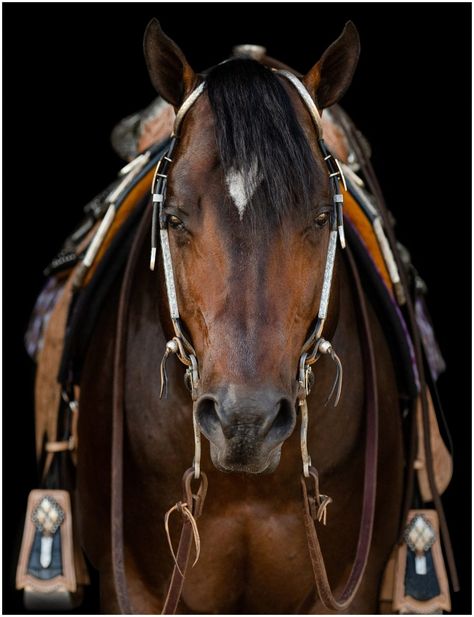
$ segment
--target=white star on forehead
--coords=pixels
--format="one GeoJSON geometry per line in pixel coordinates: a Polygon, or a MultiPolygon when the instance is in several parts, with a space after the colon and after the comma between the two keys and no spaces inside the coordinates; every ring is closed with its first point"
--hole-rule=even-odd
{"type": "Polygon", "coordinates": [[[257,162],[254,160],[251,166],[247,173],[232,167],[227,174],[226,181],[229,193],[239,213],[240,220],[242,220],[246,208],[261,180],[260,174],[257,174],[257,162]]]}

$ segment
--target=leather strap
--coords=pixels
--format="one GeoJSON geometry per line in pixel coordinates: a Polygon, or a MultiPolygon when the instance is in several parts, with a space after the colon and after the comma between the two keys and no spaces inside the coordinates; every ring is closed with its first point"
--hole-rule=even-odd
{"type": "Polygon", "coordinates": [[[125,574],[123,520],[123,442],[124,420],[125,372],[128,315],[134,275],[142,246],[150,227],[151,211],[147,208],[134,238],[126,265],[120,294],[116,330],[116,339],[114,361],[113,389],[112,441],[111,464],[111,518],[110,522],[112,563],[113,579],[119,611],[123,614],[134,614],[130,601],[125,574]]]}
{"type": "Polygon", "coordinates": [[[327,573],[316,530],[315,523],[317,519],[321,519],[320,506],[324,505],[324,498],[319,493],[317,470],[311,467],[312,490],[308,491],[306,478],[301,477],[301,485],[303,494],[304,520],[310,558],[317,592],[324,606],[330,610],[343,611],[350,606],[358,590],[365,572],[371,543],[375,511],[375,504],[377,477],[378,433],[378,408],[376,368],[369,322],[362,288],[355,264],[349,249],[346,248],[348,261],[356,292],[359,317],[359,325],[363,364],[367,369],[365,377],[366,436],[364,481],[362,511],[356,554],[349,577],[339,597],[335,597],[329,583],[327,573]]]}
{"type": "MultiPolygon", "coordinates": [[[[161,614],[175,614],[181,595],[188,565],[193,537],[192,525],[189,518],[183,516],[183,524],[174,567],[167,595],[163,609],[161,614]]],[[[193,494],[191,488],[191,481],[194,476],[194,468],[189,468],[183,476],[183,498],[184,504],[188,506],[195,521],[201,515],[207,490],[207,478],[205,473],[201,471],[200,476],[200,486],[197,493],[193,494]]]]}

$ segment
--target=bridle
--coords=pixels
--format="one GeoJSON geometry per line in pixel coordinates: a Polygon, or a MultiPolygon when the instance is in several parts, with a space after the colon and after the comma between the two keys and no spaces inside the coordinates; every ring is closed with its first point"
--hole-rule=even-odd
{"type": "MultiPolygon", "coordinates": [[[[334,396],[334,405],[338,405],[342,383],[342,365],[330,342],[322,337],[324,325],[327,318],[338,237],[342,248],[346,248],[343,221],[343,195],[340,189],[340,181],[345,185],[344,177],[339,163],[328,150],[324,142],[321,117],[316,105],[302,82],[292,73],[286,70],[273,70],[276,74],[281,76],[292,84],[309,112],[316,130],[318,145],[328,171],[333,202],[333,211],[319,309],[311,331],[302,348],[298,365],[297,397],[301,412],[301,448],[304,476],[309,478],[310,474],[311,460],[307,449],[307,437],[308,417],[307,398],[313,384],[312,365],[323,355],[327,355],[336,363],[336,378],[328,400],[334,396]]],[[[169,240],[167,221],[164,211],[169,167],[173,160],[172,156],[179,136],[179,130],[185,115],[205,90],[206,82],[202,81],[185,100],[177,113],[168,149],[157,165],[152,185],[153,216],[152,221],[150,269],[154,271],[158,242],[158,229],[159,233],[169,310],[175,336],[167,343],[161,366],[161,396],[167,388],[166,362],[170,354],[175,354],[186,367],[185,380],[191,392],[192,400],[196,401],[199,395],[199,366],[195,350],[184,332],[179,312],[169,240]]],[[[196,415],[196,405],[194,405],[193,420],[195,451],[193,466],[196,480],[200,475],[200,432],[196,415]]]]}

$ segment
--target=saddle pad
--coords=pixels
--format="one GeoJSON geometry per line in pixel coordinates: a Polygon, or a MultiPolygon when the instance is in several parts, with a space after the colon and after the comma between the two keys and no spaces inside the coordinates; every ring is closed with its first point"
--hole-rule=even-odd
{"type": "Polygon", "coordinates": [[[139,177],[125,197],[122,202],[112,225],[104,239],[94,262],[88,271],[83,282],[84,287],[90,284],[94,277],[97,270],[112,242],[119,232],[136,209],[138,203],[146,196],[150,194],[150,190],[154,173],[154,165],[148,171],[139,177]]]}
{"type": "Polygon", "coordinates": [[[380,319],[384,324],[384,333],[388,341],[397,377],[399,391],[401,395],[407,398],[415,398],[419,391],[419,382],[413,345],[406,323],[396,299],[394,287],[390,275],[371,221],[367,214],[367,204],[361,205],[361,198],[367,198],[360,189],[356,190],[353,184],[348,183],[348,191],[344,193],[344,211],[346,231],[349,243],[354,253],[364,287],[375,310],[380,319]]]}
{"type": "Polygon", "coordinates": [[[348,185],[348,191],[344,193],[344,211],[345,221],[349,220],[352,227],[356,230],[359,237],[363,243],[366,251],[370,257],[376,270],[388,293],[395,301],[394,291],[390,276],[382,254],[372,226],[366,215],[357,201],[355,196],[351,192],[351,185],[348,185]]]}

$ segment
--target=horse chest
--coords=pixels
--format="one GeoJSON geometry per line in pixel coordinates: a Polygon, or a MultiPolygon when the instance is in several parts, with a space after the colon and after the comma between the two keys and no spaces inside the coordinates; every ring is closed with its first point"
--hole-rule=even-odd
{"type": "Polygon", "coordinates": [[[192,571],[185,585],[183,598],[190,611],[228,613],[235,612],[258,613],[270,613],[293,612],[304,599],[311,588],[311,577],[306,575],[304,565],[307,561],[307,549],[299,504],[294,504],[274,511],[268,506],[252,506],[244,505],[235,507],[229,512],[203,517],[200,522],[202,551],[199,563],[192,571]]]}

